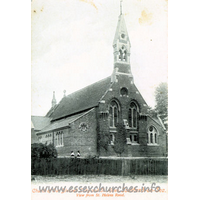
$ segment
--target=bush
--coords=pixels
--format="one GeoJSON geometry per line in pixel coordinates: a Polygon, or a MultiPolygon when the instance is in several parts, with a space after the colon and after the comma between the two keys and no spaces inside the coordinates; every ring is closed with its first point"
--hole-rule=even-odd
{"type": "Polygon", "coordinates": [[[57,150],[55,148],[53,144],[48,144],[50,145],[39,143],[40,144],[35,143],[31,145],[31,156],[32,160],[34,158],[56,158],[57,156],[57,150]]]}

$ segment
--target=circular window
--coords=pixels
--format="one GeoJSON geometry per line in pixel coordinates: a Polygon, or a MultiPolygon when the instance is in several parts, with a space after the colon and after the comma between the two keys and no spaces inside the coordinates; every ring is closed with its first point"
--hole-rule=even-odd
{"type": "Polygon", "coordinates": [[[81,124],[80,122],[79,129],[84,132],[88,130],[89,126],[84,122],[82,122],[81,124]]]}
{"type": "Polygon", "coordinates": [[[124,40],[125,37],[125,34],[121,34],[121,36],[124,40]]]}
{"type": "Polygon", "coordinates": [[[127,96],[128,94],[128,89],[124,87],[122,89],[121,87],[120,94],[123,96],[127,96]]]}

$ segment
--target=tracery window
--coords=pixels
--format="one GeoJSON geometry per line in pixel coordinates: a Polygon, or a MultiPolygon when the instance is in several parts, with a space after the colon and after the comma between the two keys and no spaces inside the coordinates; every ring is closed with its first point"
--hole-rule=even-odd
{"type": "Polygon", "coordinates": [[[158,134],[157,130],[154,126],[150,126],[148,129],[147,136],[148,144],[157,144],[157,136],[158,134]]]}
{"type": "Polygon", "coordinates": [[[119,107],[116,101],[114,100],[112,101],[111,101],[109,109],[110,119],[110,127],[116,127],[118,122],[119,114],[119,107]]]}
{"type": "Polygon", "coordinates": [[[138,110],[136,104],[133,102],[131,102],[128,113],[128,119],[129,127],[136,128],[137,128],[137,122],[138,114],[138,110]]]}

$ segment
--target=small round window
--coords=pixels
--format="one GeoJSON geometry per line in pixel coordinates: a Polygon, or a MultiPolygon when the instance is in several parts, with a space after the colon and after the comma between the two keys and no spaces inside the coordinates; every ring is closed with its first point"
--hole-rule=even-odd
{"type": "Polygon", "coordinates": [[[121,34],[121,38],[125,39],[123,38],[125,38],[125,34],[121,34]]]}
{"type": "Polygon", "coordinates": [[[122,89],[121,87],[120,94],[123,96],[127,96],[128,94],[128,89],[124,87],[122,89]]]}

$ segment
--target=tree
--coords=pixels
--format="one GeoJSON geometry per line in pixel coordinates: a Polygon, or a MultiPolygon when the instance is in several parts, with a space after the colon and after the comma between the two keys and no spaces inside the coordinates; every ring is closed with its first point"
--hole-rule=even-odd
{"type": "Polygon", "coordinates": [[[156,103],[155,110],[158,115],[164,123],[167,129],[168,113],[168,87],[167,83],[162,83],[156,88],[155,93],[155,97],[156,103]]]}
{"type": "Polygon", "coordinates": [[[115,152],[119,154],[120,154],[120,158],[121,157],[121,153],[123,153],[125,144],[126,144],[126,130],[123,124],[124,123],[118,123],[117,126],[117,131],[115,135],[114,148],[115,152]]]}
{"type": "Polygon", "coordinates": [[[153,117],[157,117],[157,113],[154,108],[153,108],[149,106],[148,109],[148,114],[152,116],[153,117]]]}

